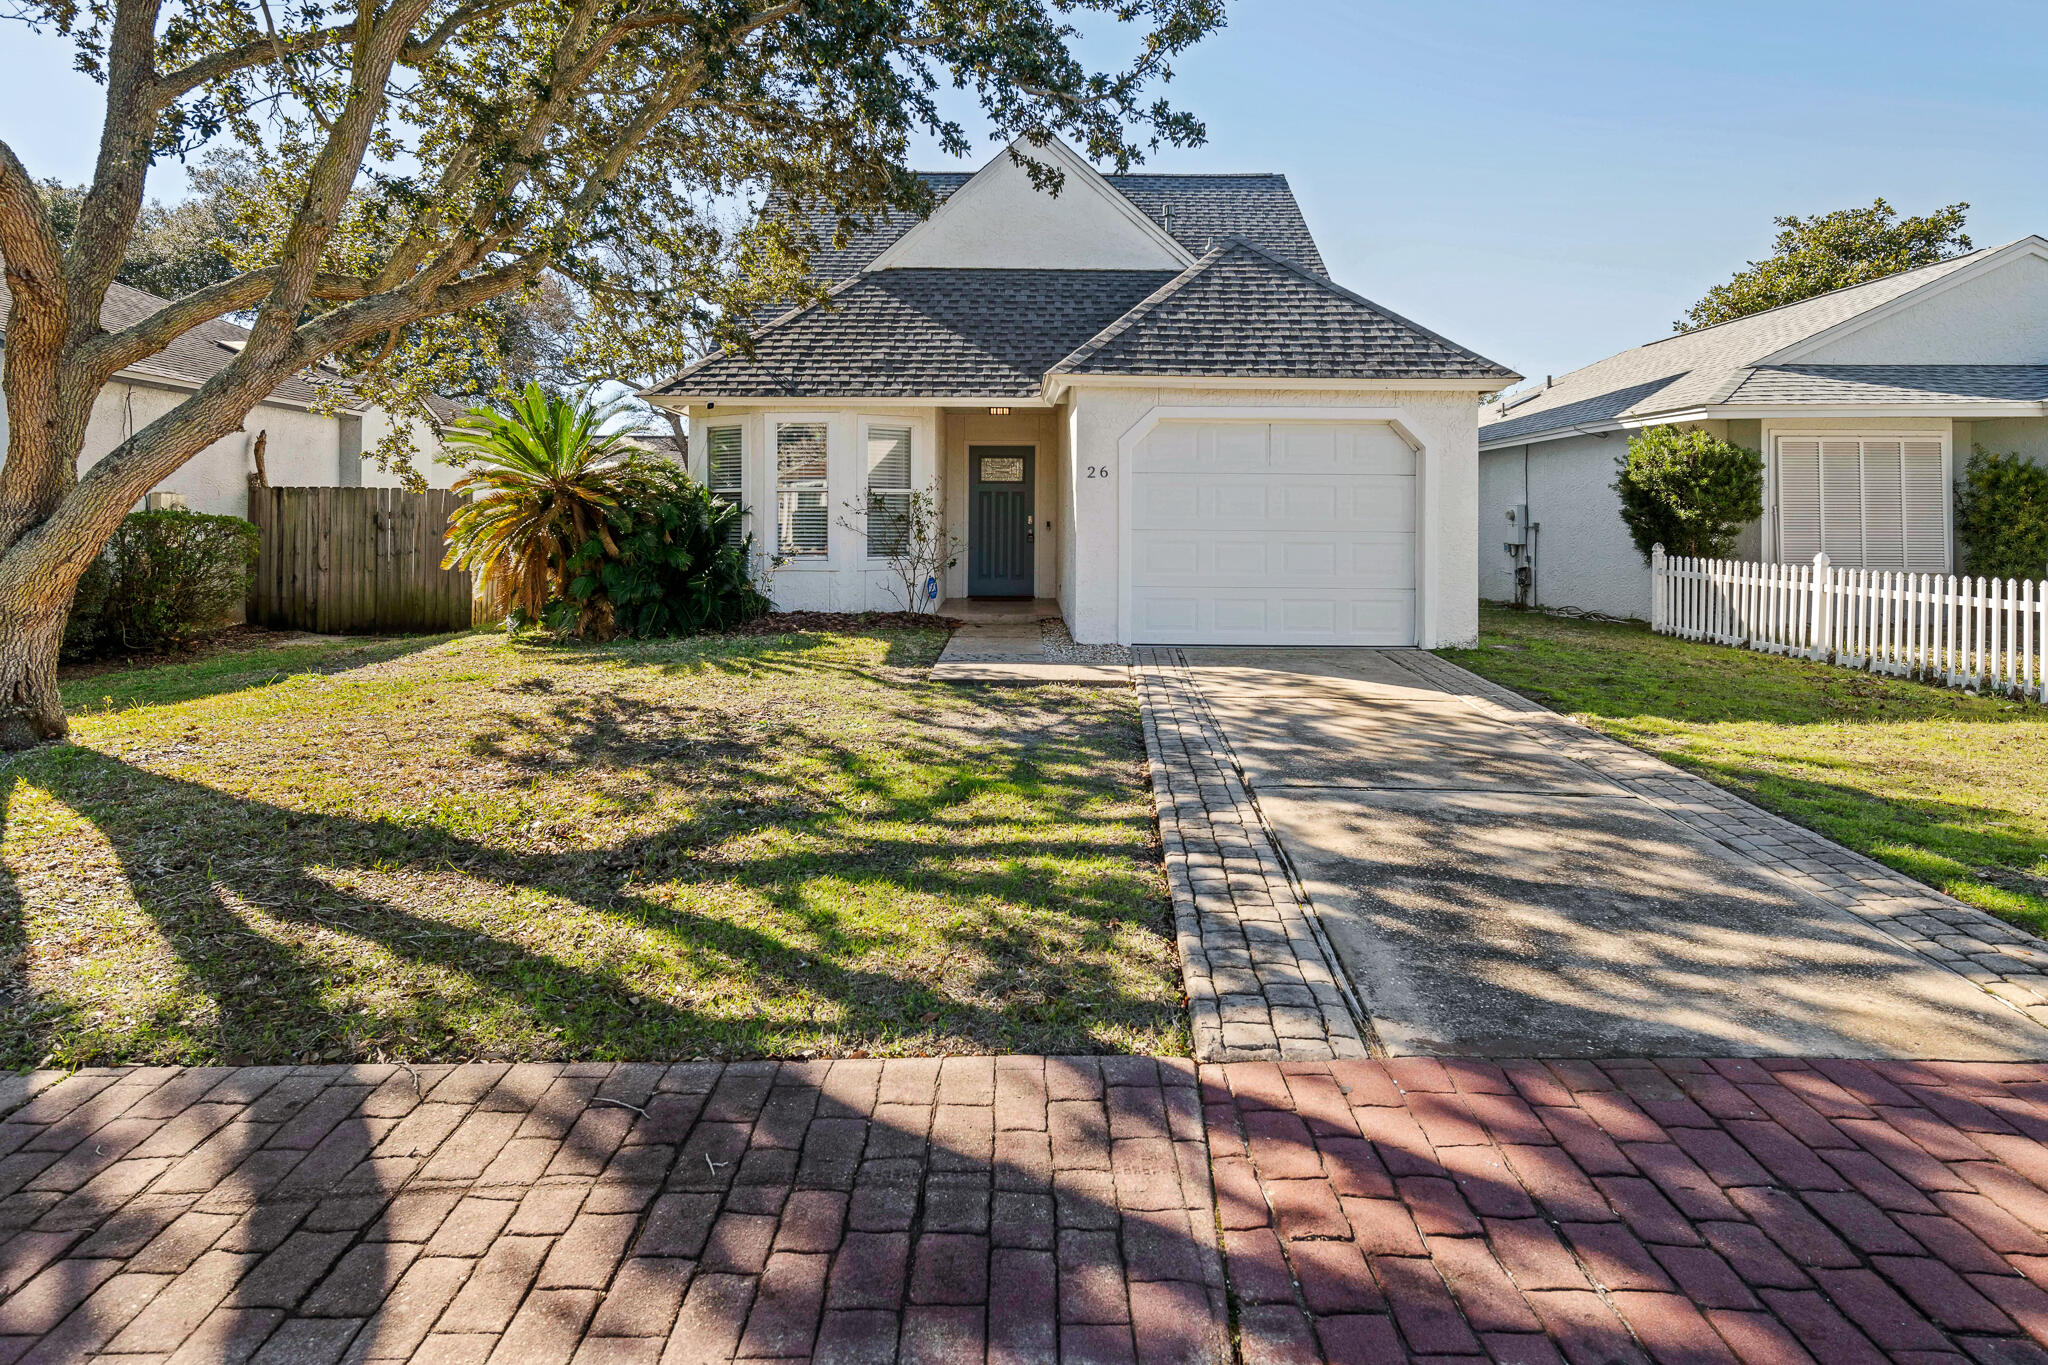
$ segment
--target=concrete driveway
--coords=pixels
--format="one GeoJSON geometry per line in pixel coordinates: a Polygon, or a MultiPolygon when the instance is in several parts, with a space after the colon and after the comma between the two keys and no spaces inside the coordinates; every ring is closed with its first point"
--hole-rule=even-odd
{"type": "Polygon", "coordinates": [[[1390,1053],[1493,1056],[1749,1055],[2011,1059],[2048,1057],[2048,1031],[1960,975],[1843,909],[1803,892],[1755,862],[1694,831],[1518,725],[1494,718],[1400,662],[1404,651],[1189,649],[1183,654],[1390,1053]]]}

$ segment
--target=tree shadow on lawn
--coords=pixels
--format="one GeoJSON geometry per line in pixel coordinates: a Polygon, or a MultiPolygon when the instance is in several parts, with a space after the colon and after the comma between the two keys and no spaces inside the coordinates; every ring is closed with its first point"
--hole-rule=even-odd
{"type": "MultiPolygon", "coordinates": [[[[1143,817],[1090,812],[1102,787],[1045,771],[1060,737],[1022,745],[999,761],[922,740],[913,783],[885,775],[857,748],[805,733],[799,718],[700,735],[707,714],[581,693],[550,708],[545,766],[573,768],[592,788],[657,815],[659,785],[682,782],[705,800],[609,845],[514,850],[430,824],[293,810],[145,770],[80,746],[54,750],[18,774],[90,821],[112,847],[131,892],[210,1011],[158,992],[141,1017],[106,1026],[88,1001],[18,986],[0,1064],[91,1060],[272,1061],[372,1054],[459,1059],[489,1048],[538,1055],[662,1058],[754,1054],[807,1044],[833,1050],[1099,1051],[1115,1027],[1158,1040],[1180,1030],[1164,900],[1149,867],[1058,876],[1060,860],[1111,857],[1146,838],[1143,817]],[[952,836],[977,824],[957,808],[996,788],[1019,794],[1063,826],[1102,830],[1104,837],[952,836]],[[868,904],[890,895],[937,924],[934,944],[889,943],[887,932],[848,926],[826,883],[868,904]],[[1161,936],[1163,989],[1150,999],[1118,982],[1116,940],[1120,924],[1161,936]],[[728,882],[765,902],[772,914],[705,915],[677,903],[704,882],[728,882]],[[456,913],[448,919],[341,882],[396,879],[456,913]],[[490,925],[461,923],[464,883],[483,883],[499,906],[490,925]],[[553,949],[531,904],[536,896],[567,904],[553,926],[566,940],[553,949]],[[718,1007],[722,981],[766,1002],[752,1015],[718,1007]],[[792,800],[760,802],[752,792],[787,788],[792,800]],[[595,928],[614,941],[595,950],[582,940],[595,928]],[[789,766],[819,774],[793,783],[789,766]],[[402,978],[428,972],[424,990],[402,978]]],[[[0,940],[25,966],[21,889],[0,886],[0,940]]]]}
{"type": "Polygon", "coordinates": [[[221,651],[186,660],[156,660],[133,667],[113,667],[72,673],[59,680],[66,709],[75,716],[119,712],[139,707],[174,704],[275,685],[304,674],[331,676],[424,652],[461,637],[457,633],[389,639],[364,638],[360,643],[337,645],[331,638],[257,649],[221,651]]]}

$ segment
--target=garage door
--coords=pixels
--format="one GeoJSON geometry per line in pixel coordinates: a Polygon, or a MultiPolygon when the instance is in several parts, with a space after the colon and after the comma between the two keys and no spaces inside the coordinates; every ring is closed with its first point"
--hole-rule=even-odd
{"type": "Polygon", "coordinates": [[[1134,451],[1130,513],[1132,639],[1138,643],[1321,645],[1408,645],[1416,642],[1416,484],[1414,451],[1391,427],[1381,424],[1168,422],[1155,429],[1134,451]]]}

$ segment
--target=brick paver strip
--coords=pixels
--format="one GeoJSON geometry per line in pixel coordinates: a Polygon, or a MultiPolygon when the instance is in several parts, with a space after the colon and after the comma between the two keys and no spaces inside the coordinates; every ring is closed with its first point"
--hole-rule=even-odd
{"type": "Polygon", "coordinates": [[[1133,654],[1136,679],[1196,1055],[1201,1060],[1357,1058],[1368,1051],[1331,956],[1292,882],[1212,714],[1179,650],[1142,648],[1133,654]]]}
{"type": "MultiPolygon", "coordinates": [[[[1228,1309],[1194,1064],[1167,1058],[977,1058],[729,1064],[127,1069],[0,1076],[0,1365],[119,1356],[165,1362],[594,1362],[983,1360],[1133,1359],[1190,1365],[1231,1360],[1228,1309]]],[[[1913,1292],[1956,1294],[1956,1287],[1919,1274],[1913,1292]]]]}

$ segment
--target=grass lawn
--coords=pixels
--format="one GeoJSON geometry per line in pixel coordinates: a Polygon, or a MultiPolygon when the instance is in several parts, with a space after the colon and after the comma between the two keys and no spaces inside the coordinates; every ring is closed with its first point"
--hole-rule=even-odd
{"type": "Polygon", "coordinates": [[[1490,607],[1482,611],[1479,648],[1442,651],[1443,656],[1619,739],[1750,797],[1757,803],[2032,932],[2048,937],[2048,708],[1741,650],[1654,636],[1646,626],[1586,622],[1490,607]]]}
{"type": "Polygon", "coordinates": [[[481,635],[375,642],[316,641],[70,680],[74,742],[0,761],[0,1065],[368,1059],[723,1057],[1017,1051],[1186,1051],[1175,960],[1135,702],[1124,689],[957,690],[927,680],[942,632],[749,636],[564,650],[481,635]]]}

